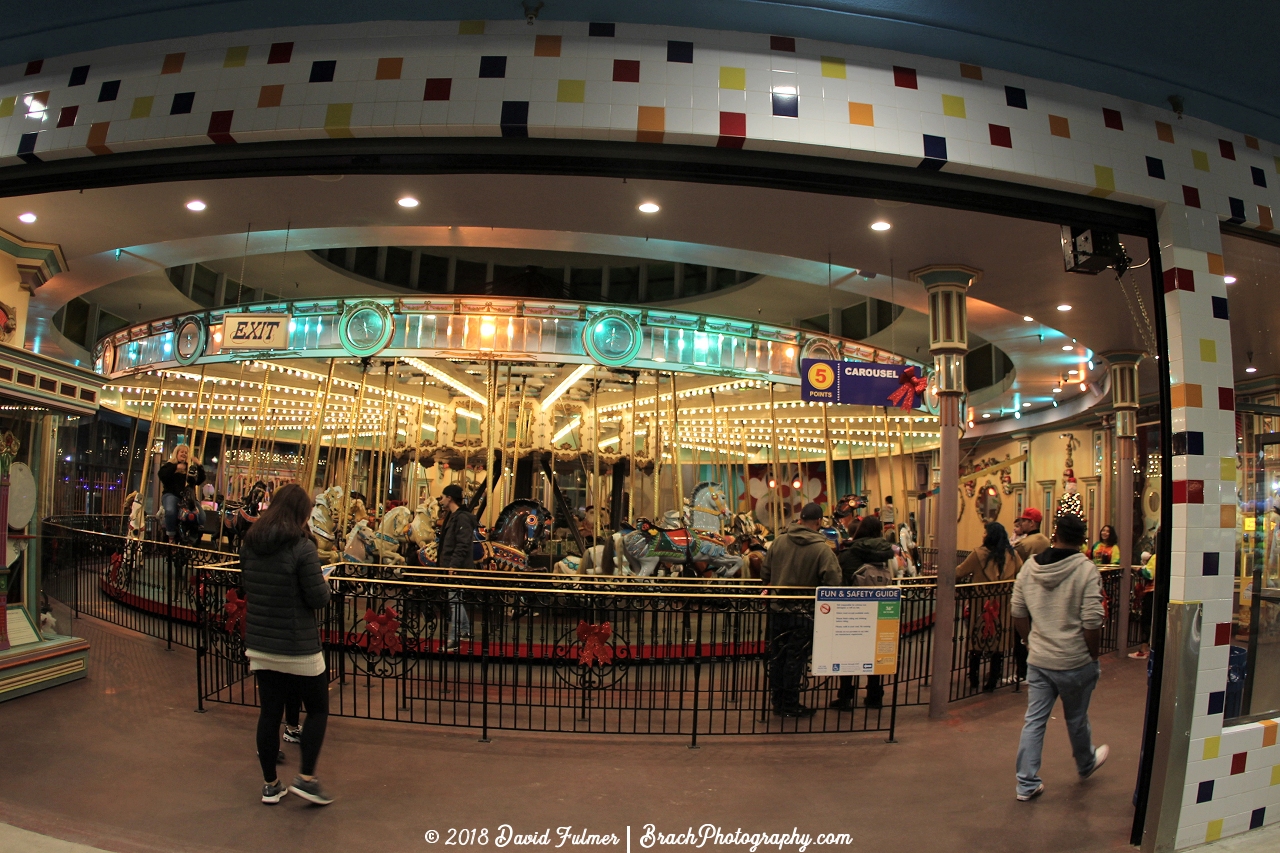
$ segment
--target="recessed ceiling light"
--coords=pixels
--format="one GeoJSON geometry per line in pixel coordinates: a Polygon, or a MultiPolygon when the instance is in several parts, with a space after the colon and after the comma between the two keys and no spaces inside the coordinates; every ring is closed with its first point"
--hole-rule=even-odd
{"type": "Polygon", "coordinates": [[[1068,372],[1069,375],[1077,375],[1079,371],[1077,370],[1079,369],[1070,369],[1068,372]]]}
{"type": "Polygon", "coordinates": [[[1072,306],[1066,303],[1057,305],[1057,310],[1062,312],[1066,312],[1072,310],[1072,306]]]}
{"type": "Polygon", "coordinates": [[[1251,365],[1245,368],[1245,372],[1251,374],[1256,372],[1257,368],[1251,365]]]}
{"type": "Polygon", "coordinates": [[[1020,419],[1021,415],[1019,410],[1015,410],[1013,413],[1013,417],[1016,419],[1020,419]]]}
{"type": "Polygon", "coordinates": [[[1071,351],[1075,348],[1074,347],[1070,345],[1063,345],[1062,348],[1063,351],[1071,351]]]}
{"type": "Polygon", "coordinates": [[[661,209],[658,204],[651,202],[644,202],[637,207],[640,212],[652,214],[657,212],[661,209]]]}
{"type": "Polygon", "coordinates": [[[1061,387],[1055,387],[1052,389],[1052,393],[1056,394],[1061,392],[1061,387]]]}
{"type": "Polygon", "coordinates": [[[1229,285],[1235,283],[1238,279],[1232,275],[1225,275],[1224,278],[1224,283],[1229,285]]]}
{"type": "Polygon", "coordinates": [[[405,196],[398,199],[397,204],[402,207],[407,208],[416,208],[419,204],[419,200],[410,196],[405,196]]]}
{"type": "Polygon", "coordinates": [[[206,203],[200,200],[192,200],[185,204],[187,209],[195,212],[199,212],[205,210],[207,206],[206,203]]]}
{"type": "Polygon", "coordinates": [[[1087,391],[1089,385],[1085,382],[1080,382],[1079,387],[1080,391],[1087,391]]]}
{"type": "Polygon", "coordinates": [[[1031,407],[1032,404],[1029,402],[1023,402],[1022,405],[1023,408],[1027,408],[1031,407]]]}
{"type": "Polygon", "coordinates": [[[991,413],[985,413],[981,416],[985,419],[992,417],[991,413]]]}
{"type": "Polygon", "coordinates": [[[1027,322],[1033,322],[1034,318],[1028,315],[1023,317],[1023,320],[1027,322]]]}
{"type": "Polygon", "coordinates": [[[884,221],[877,221],[870,226],[872,230],[880,232],[890,230],[891,224],[884,221]]]}
{"type": "Polygon", "coordinates": [[[36,214],[29,212],[18,215],[19,221],[29,224],[36,222],[37,218],[36,214]]]}

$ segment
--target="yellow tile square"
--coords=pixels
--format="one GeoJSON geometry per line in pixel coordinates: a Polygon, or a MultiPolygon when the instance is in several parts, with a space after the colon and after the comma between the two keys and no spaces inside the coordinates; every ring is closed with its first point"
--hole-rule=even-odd
{"type": "Polygon", "coordinates": [[[1220,742],[1220,736],[1207,737],[1204,744],[1202,758],[1205,760],[1215,759],[1219,756],[1220,742]]]}
{"type": "Polygon", "coordinates": [[[944,115],[959,118],[967,118],[964,97],[943,94],[941,97],[944,115]]]}
{"type": "Polygon", "coordinates": [[[873,105],[865,103],[849,102],[849,119],[851,124],[870,126],[874,126],[874,112],[873,105]]]}
{"type": "Polygon", "coordinates": [[[1223,819],[1219,819],[1208,822],[1206,830],[1205,841],[1210,842],[1218,840],[1221,838],[1223,823],[1223,819]]]}
{"type": "Polygon", "coordinates": [[[459,21],[459,35],[483,35],[485,31],[485,22],[482,20],[478,21],[459,21]]]}
{"type": "Polygon", "coordinates": [[[1280,174],[1280,156],[1273,157],[1276,172],[1280,174]]]}
{"type": "Polygon", "coordinates": [[[338,104],[329,104],[326,111],[325,126],[326,133],[332,138],[349,138],[353,136],[349,128],[352,114],[353,103],[340,103],[338,104]]]}
{"type": "Polygon", "coordinates": [[[1224,457],[1220,459],[1220,479],[1227,481],[1235,481],[1237,474],[1237,460],[1233,457],[1224,457]]]}
{"type": "Polygon", "coordinates": [[[741,90],[745,90],[746,78],[746,69],[744,68],[721,66],[719,72],[719,87],[723,89],[741,90]]]}
{"type": "Polygon", "coordinates": [[[1208,156],[1206,152],[1193,149],[1191,152],[1192,156],[1193,165],[1195,169],[1207,172],[1210,171],[1208,156]]]}
{"type": "Polygon", "coordinates": [[[134,99],[130,115],[131,119],[145,118],[150,116],[152,110],[154,98],[153,96],[142,96],[134,99]]]}
{"type": "Polygon", "coordinates": [[[583,103],[585,100],[585,80],[574,80],[562,79],[558,81],[557,98],[557,102],[568,103],[583,103]]]}
{"type": "Polygon", "coordinates": [[[16,96],[9,96],[0,101],[0,117],[11,117],[13,114],[16,101],[16,96]]]}
{"type": "Polygon", "coordinates": [[[843,79],[847,79],[846,61],[840,57],[821,56],[821,70],[822,76],[832,78],[843,79]]]}
{"type": "Polygon", "coordinates": [[[245,67],[249,50],[249,46],[235,46],[228,47],[225,55],[223,68],[241,67],[245,67]]]}
{"type": "Polygon", "coordinates": [[[1272,771],[1270,785],[1275,786],[1280,784],[1280,764],[1278,764],[1273,766],[1272,771]]]}
{"type": "Polygon", "coordinates": [[[1199,343],[1200,357],[1203,362],[1210,363],[1216,363],[1216,342],[1211,339],[1200,339],[1199,343]]]}
{"type": "Polygon", "coordinates": [[[1069,120],[1065,117],[1048,115],[1051,135],[1063,138],[1071,138],[1069,127],[1069,120]]]}
{"type": "Polygon", "coordinates": [[[1112,168],[1094,164],[1095,180],[1095,190],[1091,191],[1090,195],[1099,196],[1103,196],[1108,195],[1115,190],[1115,182],[1114,171],[1112,168]]]}

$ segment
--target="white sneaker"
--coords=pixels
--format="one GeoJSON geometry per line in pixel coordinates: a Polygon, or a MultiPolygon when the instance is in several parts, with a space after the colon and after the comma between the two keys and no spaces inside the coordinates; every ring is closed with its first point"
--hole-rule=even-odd
{"type": "Polygon", "coordinates": [[[1017,793],[1016,798],[1017,800],[1023,802],[1029,801],[1038,797],[1044,793],[1045,786],[1042,782],[1035,790],[1027,794],[1017,793]]]}
{"type": "Polygon", "coordinates": [[[1095,748],[1095,760],[1093,766],[1087,773],[1081,774],[1081,780],[1089,779],[1097,770],[1101,768],[1106,761],[1109,755],[1109,746],[1104,744],[1095,748]]]}

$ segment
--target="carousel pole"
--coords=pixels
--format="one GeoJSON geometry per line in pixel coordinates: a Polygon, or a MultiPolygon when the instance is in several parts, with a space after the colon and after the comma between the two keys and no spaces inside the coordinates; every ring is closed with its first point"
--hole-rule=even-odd
{"type": "Polygon", "coordinates": [[[367,381],[369,362],[364,359],[361,364],[361,380],[355,406],[351,409],[351,416],[348,423],[348,439],[345,457],[344,486],[339,523],[335,529],[335,536],[344,536],[351,505],[351,493],[353,489],[354,465],[353,449],[356,444],[356,439],[359,429],[359,415],[363,407],[367,381]]]}
{"type": "Polygon", "coordinates": [[[683,501],[684,497],[678,411],[677,396],[677,385],[676,372],[672,370],[670,374],[671,392],[671,427],[670,431],[672,446],[672,455],[675,466],[675,494],[676,510],[683,519],[683,501]]]}
{"type": "Polygon", "coordinates": [[[853,442],[853,435],[850,417],[846,417],[845,421],[846,447],[849,472],[850,494],[856,494],[855,471],[853,442]]]}
{"type": "MultiPolygon", "coordinates": [[[[219,465],[215,484],[215,498],[217,492],[221,491],[225,497],[229,490],[230,480],[229,470],[232,464],[232,457],[228,450],[228,445],[226,437],[228,422],[231,410],[230,395],[227,395],[224,404],[224,413],[222,419],[220,435],[220,450],[222,457],[222,464],[219,465]],[[222,489],[218,488],[218,483],[222,483],[222,489]]],[[[236,391],[237,404],[240,396],[239,389],[243,379],[245,364],[241,361],[239,378],[233,387],[236,391]]]]}
{"type": "Polygon", "coordinates": [[[661,372],[654,370],[655,384],[654,407],[650,429],[653,440],[654,457],[653,484],[653,496],[652,515],[655,522],[659,519],[660,483],[662,461],[662,433],[660,411],[660,404],[661,372]]]}
{"type": "Polygon", "coordinates": [[[825,402],[822,405],[826,476],[827,481],[828,513],[832,513],[836,502],[834,494],[836,490],[833,447],[829,419],[829,404],[825,402]]]}
{"type": "Polygon", "coordinates": [[[740,435],[742,451],[743,467],[743,500],[740,502],[734,501],[739,511],[746,511],[750,509],[749,504],[750,495],[749,486],[749,461],[748,448],[746,434],[746,420],[740,421],[740,435]]]}
{"type": "MultiPolygon", "coordinates": [[[[882,414],[884,421],[887,455],[890,479],[890,495],[897,494],[895,466],[892,451],[893,444],[890,432],[889,420],[887,416],[887,407],[882,407],[882,414]]],[[[897,510],[895,507],[894,520],[893,524],[896,526],[897,520],[897,510]]],[[[883,520],[883,506],[888,504],[882,501],[882,522],[883,520]]]]}
{"type": "Polygon", "coordinates": [[[878,494],[878,499],[883,507],[883,499],[885,494],[883,476],[883,465],[880,458],[880,446],[874,425],[874,421],[872,421],[871,437],[873,450],[875,457],[878,494]]]}
{"type": "MultiPolygon", "coordinates": [[[[336,359],[330,359],[329,369],[323,387],[323,394],[322,398],[318,387],[317,396],[320,400],[317,412],[316,423],[312,444],[313,446],[309,449],[306,479],[306,488],[310,491],[314,486],[316,472],[320,455],[323,445],[325,422],[333,381],[336,359]]],[[[328,465],[332,463],[330,458],[328,465]]]]}
{"type": "Polygon", "coordinates": [[[599,386],[600,382],[593,368],[593,390],[592,397],[593,431],[591,452],[592,470],[590,479],[592,503],[594,507],[593,520],[593,545],[598,541],[600,533],[601,493],[601,479],[599,457],[599,445],[600,433],[598,401],[599,386]]]}
{"type": "Polygon", "coordinates": [[[489,360],[487,374],[487,399],[484,426],[484,431],[486,454],[486,487],[490,498],[494,497],[496,492],[496,485],[494,471],[496,461],[494,443],[496,439],[497,401],[498,396],[496,385],[499,367],[495,361],[489,360]]]}
{"type": "MultiPolygon", "coordinates": [[[[147,441],[146,451],[143,460],[143,464],[137,500],[142,506],[145,515],[146,509],[146,495],[153,451],[156,429],[163,403],[163,395],[166,375],[163,371],[159,373],[160,378],[156,393],[156,398],[152,408],[150,423],[146,441],[147,441]]],[[[145,538],[145,523],[143,528],[139,533],[138,538],[145,538]]]]}
{"type": "MultiPolygon", "coordinates": [[[[518,499],[518,491],[516,487],[518,480],[518,469],[520,457],[521,435],[525,412],[525,403],[527,383],[527,376],[522,376],[516,414],[514,422],[514,434],[512,454],[510,500],[518,499]]],[[[531,480],[532,478],[532,466],[531,468],[531,480]]]]}
{"type": "MultiPolygon", "coordinates": [[[[509,490],[511,485],[507,473],[509,458],[507,451],[508,433],[508,425],[510,421],[510,405],[512,393],[512,366],[509,362],[506,367],[506,378],[504,386],[504,395],[502,411],[502,418],[500,423],[502,464],[500,470],[502,477],[501,501],[495,506],[499,510],[509,502],[509,490]]],[[[518,419],[514,427],[518,430],[518,419]]],[[[514,479],[514,469],[510,478],[514,479]]],[[[494,497],[499,497],[495,492],[494,497]]]]}
{"type": "MultiPolygon", "coordinates": [[[[713,479],[719,479],[722,475],[720,463],[721,451],[716,401],[714,391],[710,391],[711,402],[712,445],[713,451],[713,479]]],[[[720,536],[724,535],[723,517],[717,512],[720,536]]],[[[727,463],[727,457],[724,458],[727,463]]]]}
{"type": "Polygon", "coordinates": [[[633,385],[633,395],[629,415],[630,419],[628,455],[628,495],[627,522],[631,525],[634,521],[636,490],[635,452],[637,395],[638,373],[632,375],[633,385]]]}
{"type": "Polygon", "coordinates": [[[773,530],[775,537],[780,534],[781,514],[780,498],[781,478],[776,405],[775,393],[776,389],[776,383],[770,382],[770,391],[769,398],[772,459],[772,478],[773,486],[770,491],[771,515],[773,522],[773,530]]]}
{"type": "MultiPolygon", "coordinates": [[[[207,366],[202,364],[196,401],[192,414],[191,433],[189,440],[193,457],[201,458],[203,454],[198,454],[196,446],[200,431],[197,425],[200,415],[200,408],[203,402],[207,366]]],[[[205,423],[205,437],[207,442],[207,428],[208,416],[206,412],[205,423]]]]}

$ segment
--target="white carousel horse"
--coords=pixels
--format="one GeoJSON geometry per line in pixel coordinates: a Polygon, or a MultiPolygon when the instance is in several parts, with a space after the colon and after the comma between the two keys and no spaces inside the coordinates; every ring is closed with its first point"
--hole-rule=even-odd
{"type": "Polygon", "coordinates": [[[408,541],[412,515],[408,507],[399,506],[386,513],[377,531],[373,530],[365,518],[357,521],[347,541],[344,556],[355,562],[370,563],[385,565],[405,565],[405,559],[399,552],[401,545],[408,541]]]}
{"type": "Polygon", "coordinates": [[[316,539],[317,547],[321,560],[325,562],[333,562],[339,560],[338,535],[336,529],[336,516],[342,496],[342,486],[333,486],[317,495],[309,521],[309,526],[316,539]]]}
{"type": "Polygon", "coordinates": [[[436,541],[436,505],[434,501],[428,501],[421,504],[414,510],[409,537],[419,548],[436,541]]]}

